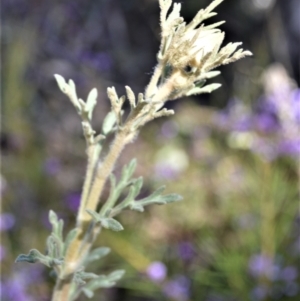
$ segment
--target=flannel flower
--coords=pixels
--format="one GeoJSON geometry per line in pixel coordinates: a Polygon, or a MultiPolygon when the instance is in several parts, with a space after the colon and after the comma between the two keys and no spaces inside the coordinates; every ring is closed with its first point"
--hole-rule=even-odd
{"type": "Polygon", "coordinates": [[[161,11],[160,15],[161,31],[161,43],[159,52],[157,56],[158,62],[156,69],[157,76],[154,76],[146,91],[146,97],[158,102],[163,102],[185,96],[203,93],[209,93],[221,86],[220,84],[210,84],[205,86],[206,80],[217,76],[221,72],[212,70],[219,66],[233,62],[247,56],[251,56],[252,52],[241,49],[236,49],[243,43],[230,43],[223,47],[220,47],[226,34],[216,27],[224,23],[223,21],[207,26],[201,23],[205,20],[217,14],[211,11],[224,0],[215,0],[205,9],[201,9],[190,23],[186,24],[180,14],[181,4],[174,2],[173,9],[167,17],[167,14],[172,4],[172,0],[159,0],[161,11]]]}

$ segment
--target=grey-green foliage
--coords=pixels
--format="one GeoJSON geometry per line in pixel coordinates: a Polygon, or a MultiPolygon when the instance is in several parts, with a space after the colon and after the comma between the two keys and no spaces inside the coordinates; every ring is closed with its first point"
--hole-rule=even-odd
{"type": "Polygon", "coordinates": [[[86,210],[88,212],[96,223],[100,223],[104,228],[113,230],[114,231],[119,231],[123,230],[123,227],[116,219],[112,218],[125,209],[129,209],[141,212],[144,212],[144,207],[152,204],[165,204],[181,200],[181,196],[177,194],[173,194],[161,195],[165,188],[163,185],[147,197],[140,199],[137,198],[141,191],[143,183],[143,177],[135,178],[131,178],[136,168],[136,161],[134,158],[131,162],[123,167],[120,179],[118,182],[113,174],[110,175],[110,194],[108,199],[101,209],[99,213],[92,210],[86,210]],[[126,195],[123,200],[119,200],[122,195],[126,195]],[[127,189],[127,196],[125,193],[127,189]]]}
{"type": "Polygon", "coordinates": [[[103,288],[108,288],[114,286],[119,279],[121,279],[125,272],[124,270],[117,270],[107,275],[101,275],[96,278],[91,280],[82,288],[82,292],[87,296],[85,297],[91,298],[94,296],[94,292],[96,289],[103,288]]]}
{"type": "Polygon", "coordinates": [[[71,230],[68,234],[65,241],[63,241],[63,220],[58,218],[58,217],[54,211],[50,210],[49,215],[49,220],[52,225],[52,231],[50,235],[47,239],[47,254],[43,255],[42,253],[35,249],[30,250],[28,255],[22,254],[17,257],[16,262],[20,262],[25,261],[25,262],[34,263],[39,262],[49,267],[55,267],[53,268],[59,267],[63,263],[63,259],[68,245],[75,237],[76,233],[76,229],[71,230]]]}
{"type": "MultiPolygon", "coordinates": [[[[166,187],[162,186],[147,197],[140,199],[137,198],[141,191],[143,183],[143,177],[133,178],[132,177],[136,168],[136,161],[134,158],[131,162],[123,167],[119,182],[113,174],[110,175],[110,193],[107,200],[99,212],[88,210],[87,211],[92,217],[94,223],[100,223],[103,228],[109,229],[115,231],[119,231],[123,230],[123,226],[114,217],[124,209],[128,209],[143,212],[145,206],[152,204],[165,204],[181,200],[181,196],[174,194],[161,195],[166,187]]],[[[22,254],[17,257],[16,262],[24,261],[31,263],[39,262],[49,267],[54,268],[58,274],[60,270],[60,266],[64,263],[64,257],[69,245],[76,235],[76,229],[71,230],[67,235],[64,241],[63,236],[63,220],[58,218],[55,212],[50,209],[49,218],[53,230],[47,240],[47,254],[45,255],[35,249],[30,250],[29,255],[22,254]]],[[[117,270],[107,275],[99,275],[85,271],[87,265],[105,256],[110,252],[109,248],[101,247],[93,250],[87,255],[83,262],[81,267],[74,273],[73,280],[71,300],[75,300],[82,292],[89,298],[93,298],[95,289],[102,288],[106,288],[115,285],[116,281],[120,279],[125,272],[122,270],[117,270]]],[[[115,120],[114,113],[110,113],[103,129],[103,134],[107,134],[111,132],[115,124],[115,120]]]]}

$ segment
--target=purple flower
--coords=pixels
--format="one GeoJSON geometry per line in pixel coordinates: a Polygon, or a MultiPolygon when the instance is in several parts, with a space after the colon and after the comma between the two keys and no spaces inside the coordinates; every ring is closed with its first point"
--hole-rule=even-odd
{"type": "Polygon", "coordinates": [[[291,96],[291,103],[293,110],[295,118],[295,120],[299,125],[300,123],[300,89],[295,89],[297,90],[292,91],[291,96]]]}
{"type": "Polygon", "coordinates": [[[15,216],[9,213],[3,213],[1,214],[0,215],[0,232],[2,231],[6,231],[10,229],[14,226],[15,222],[15,216]]]}
{"type": "Polygon", "coordinates": [[[298,276],[298,272],[296,268],[292,266],[288,266],[284,268],[280,274],[281,279],[282,279],[287,282],[291,282],[295,280],[296,280],[297,276],[298,276]]]}
{"type": "Polygon", "coordinates": [[[30,265],[30,267],[26,267],[18,270],[13,274],[11,278],[7,279],[1,283],[1,300],[6,301],[14,300],[21,301],[32,301],[34,300],[27,292],[28,287],[34,283],[35,285],[39,282],[43,282],[42,275],[43,267],[30,265]]]}
{"type": "Polygon", "coordinates": [[[166,276],[167,272],[167,268],[166,267],[162,262],[159,262],[155,261],[157,262],[152,262],[148,267],[146,273],[147,275],[152,281],[156,282],[160,282],[164,280],[166,276]]]}
{"type": "Polygon", "coordinates": [[[189,260],[193,258],[195,254],[195,250],[193,244],[189,242],[181,242],[178,246],[178,253],[180,257],[184,260],[189,260]]]}
{"type": "Polygon", "coordinates": [[[256,125],[257,129],[262,132],[268,133],[277,131],[279,127],[278,128],[278,123],[275,118],[275,117],[270,114],[264,113],[262,114],[260,114],[256,115],[253,121],[254,124],[252,125],[256,125]]]}
{"type": "Polygon", "coordinates": [[[53,158],[48,158],[44,163],[44,169],[47,174],[51,176],[52,176],[58,173],[60,169],[61,166],[59,160],[57,158],[51,157],[53,158]]]}
{"type": "Polygon", "coordinates": [[[254,288],[251,292],[252,300],[257,301],[265,299],[268,294],[268,289],[266,287],[262,286],[258,286],[254,288]]]}
{"type": "Polygon", "coordinates": [[[168,179],[170,180],[175,178],[178,176],[178,172],[174,167],[167,163],[161,162],[155,166],[155,176],[160,179],[168,179]]]}
{"type": "Polygon", "coordinates": [[[277,278],[279,274],[279,267],[273,263],[273,260],[269,257],[265,255],[259,254],[258,255],[254,255],[250,258],[249,265],[249,270],[251,274],[255,277],[265,276],[271,280],[273,280],[277,278]]]}
{"type": "Polygon", "coordinates": [[[102,71],[109,71],[112,67],[112,60],[109,54],[105,52],[96,53],[94,52],[89,52],[85,51],[81,56],[80,59],[84,60],[85,62],[93,66],[93,67],[102,71]]]}
{"type": "Polygon", "coordinates": [[[184,301],[189,299],[190,291],[190,280],[184,276],[177,276],[176,278],[170,281],[164,286],[163,291],[166,296],[170,298],[172,298],[179,301],[184,301]]]}
{"type": "Polygon", "coordinates": [[[290,155],[294,156],[292,155],[298,156],[300,153],[300,139],[298,138],[291,140],[286,140],[282,141],[279,145],[279,152],[283,154],[290,155]]]}
{"type": "Polygon", "coordinates": [[[70,210],[73,210],[71,211],[76,212],[78,210],[80,202],[81,196],[81,194],[79,193],[69,193],[71,194],[67,195],[66,200],[65,198],[66,203],[70,210]]]}

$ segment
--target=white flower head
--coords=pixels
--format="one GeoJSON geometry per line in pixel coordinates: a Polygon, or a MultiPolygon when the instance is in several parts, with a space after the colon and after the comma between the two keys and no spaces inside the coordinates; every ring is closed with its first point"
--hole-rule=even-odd
{"type": "Polygon", "coordinates": [[[216,27],[224,23],[223,21],[207,26],[201,22],[217,14],[211,11],[224,0],[215,0],[205,9],[201,9],[190,23],[186,24],[180,14],[181,5],[174,2],[173,9],[168,16],[167,14],[172,4],[172,0],[159,0],[161,11],[160,19],[162,35],[160,50],[158,54],[158,65],[162,70],[162,74],[160,77],[159,89],[164,85],[164,89],[165,99],[174,99],[186,95],[196,94],[213,91],[221,85],[215,84],[204,87],[205,80],[219,74],[219,71],[210,71],[219,66],[233,62],[247,56],[251,56],[252,52],[241,49],[236,49],[243,43],[230,43],[223,47],[220,47],[226,34],[216,27]],[[171,94],[166,92],[172,88],[171,94]]]}

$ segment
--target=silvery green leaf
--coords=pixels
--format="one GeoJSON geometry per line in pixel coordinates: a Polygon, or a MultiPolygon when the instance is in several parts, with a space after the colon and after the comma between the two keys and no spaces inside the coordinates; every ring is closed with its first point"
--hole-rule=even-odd
{"type": "Polygon", "coordinates": [[[134,198],[139,194],[143,184],[143,177],[139,177],[133,184],[133,188],[134,198]]]}
{"type": "Polygon", "coordinates": [[[48,237],[47,241],[48,253],[50,257],[55,258],[62,257],[63,253],[63,243],[61,239],[54,233],[53,233],[48,237]]]}
{"type": "Polygon", "coordinates": [[[114,231],[120,231],[124,229],[122,225],[116,220],[115,219],[101,216],[100,214],[92,210],[88,209],[86,211],[93,217],[94,221],[101,224],[104,228],[113,230],[114,231]]]}
{"type": "Polygon", "coordinates": [[[147,197],[142,199],[142,200],[139,201],[145,203],[146,203],[154,199],[159,196],[160,196],[160,195],[165,189],[165,185],[162,186],[155,190],[152,194],[147,197]]]}
{"type": "Polygon", "coordinates": [[[56,213],[52,210],[50,210],[49,213],[49,220],[52,225],[53,233],[56,234],[62,241],[63,235],[63,224],[64,224],[62,219],[58,219],[58,217],[56,213]]]}
{"type": "Polygon", "coordinates": [[[49,213],[49,220],[53,227],[54,226],[58,223],[58,217],[56,213],[52,210],[50,210],[49,213]]]}
{"type": "Polygon", "coordinates": [[[177,194],[170,194],[166,195],[161,197],[161,198],[165,203],[169,203],[179,201],[183,199],[182,196],[181,196],[177,194]]]}
{"type": "Polygon", "coordinates": [[[68,247],[70,244],[75,238],[77,233],[77,229],[75,229],[77,228],[73,229],[70,231],[69,232],[66,237],[65,241],[64,246],[63,254],[65,254],[67,249],[68,249],[68,247]]]}
{"type": "Polygon", "coordinates": [[[113,282],[117,281],[122,278],[125,273],[125,270],[118,270],[114,271],[107,276],[107,279],[109,279],[109,281],[115,281],[113,282]]]}
{"type": "Polygon", "coordinates": [[[136,104],[135,96],[133,91],[132,90],[129,86],[125,86],[127,97],[130,103],[130,105],[132,109],[135,108],[136,104]]]}
{"type": "Polygon", "coordinates": [[[193,88],[186,93],[187,96],[192,95],[206,93],[210,93],[217,89],[221,87],[221,84],[215,83],[216,84],[212,84],[202,87],[203,88],[199,88],[197,87],[193,88]]]}
{"type": "Polygon", "coordinates": [[[117,121],[115,113],[111,111],[106,116],[103,122],[102,129],[102,133],[105,135],[109,134],[112,130],[117,121]]]}
{"type": "Polygon", "coordinates": [[[91,298],[94,296],[94,292],[91,290],[84,287],[83,286],[82,291],[85,295],[86,297],[90,299],[91,298]]]}
{"type": "Polygon", "coordinates": [[[54,74],[54,76],[60,89],[63,93],[66,93],[66,86],[67,84],[65,80],[62,76],[58,74],[54,74]]]}
{"type": "Polygon", "coordinates": [[[85,272],[83,267],[75,273],[73,279],[74,282],[79,285],[84,285],[86,283],[85,280],[93,279],[97,279],[99,276],[94,273],[86,272],[85,272]]]}
{"type": "Polygon", "coordinates": [[[122,231],[124,229],[122,225],[116,220],[112,218],[104,218],[106,219],[102,219],[101,224],[104,228],[109,229],[115,231],[122,231]]]}
{"type": "Polygon", "coordinates": [[[119,279],[124,275],[125,271],[123,270],[117,270],[113,272],[106,276],[105,275],[101,275],[96,279],[90,281],[85,287],[87,289],[91,291],[94,291],[99,288],[106,288],[114,286],[119,279]]]}
{"type": "Polygon", "coordinates": [[[93,88],[90,92],[87,99],[85,107],[85,110],[88,114],[89,121],[92,117],[92,113],[96,104],[97,104],[97,100],[98,93],[96,88],[93,88]]]}
{"type": "Polygon", "coordinates": [[[104,247],[100,247],[95,249],[90,252],[85,260],[85,265],[86,265],[91,262],[98,260],[105,256],[110,252],[110,248],[104,247]]]}
{"type": "Polygon", "coordinates": [[[86,212],[88,212],[92,217],[96,223],[101,223],[102,219],[103,221],[103,216],[102,216],[98,213],[93,210],[87,209],[86,208],[86,212]]]}
{"type": "Polygon", "coordinates": [[[136,159],[132,159],[129,164],[124,166],[122,170],[122,172],[121,181],[128,182],[129,178],[130,179],[134,172],[136,168],[137,163],[136,159]]]}
{"type": "Polygon", "coordinates": [[[144,207],[136,202],[130,205],[130,209],[133,210],[141,212],[144,212],[144,207]]]}
{"type": "Polygon", "coordinates": [[[17,258],[15,262],[23,262],[34,263],[39,262],[49,267],[51,267],[50,261],[51,263],[51,258],[42,254],[37,250],[35,249],[31,249],[33,250],[30,250],[28,255],[24,254],[20,254],[17,258]]]}
{"type": "Polygon", "coordinates": [[[139,201],[143,206],[153,204],[165,204],[177,201],[182,200],[182,198],[180,195],[176,194],[168,194],[170,195],[159,196],[153,197],[155,198],[150,198],[144,199],[139,201]]]}

